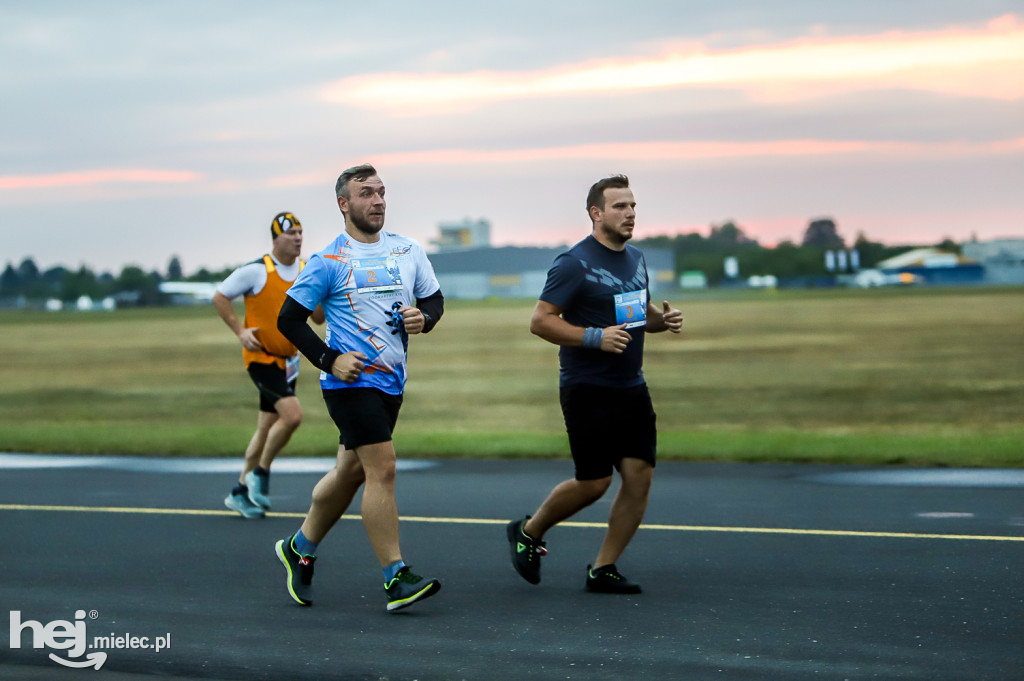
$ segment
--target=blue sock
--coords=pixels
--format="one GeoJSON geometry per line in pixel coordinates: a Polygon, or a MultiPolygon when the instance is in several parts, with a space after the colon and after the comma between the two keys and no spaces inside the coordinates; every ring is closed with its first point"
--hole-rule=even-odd
{"type": "Polygon", "coordinates": [[[300,529],[294,536],[293,542],[295,550],[301,555],[311,556],[315,556],[318,544],[310,541],[305,537],[300,529]]]}
{"type": "Polygon", "coordinates": [[[394,579],[396,575],[405,565],[404,560],[399,560],[386,566],[382,569],[384,576],[385,584],[389,584],[394,579]]]}

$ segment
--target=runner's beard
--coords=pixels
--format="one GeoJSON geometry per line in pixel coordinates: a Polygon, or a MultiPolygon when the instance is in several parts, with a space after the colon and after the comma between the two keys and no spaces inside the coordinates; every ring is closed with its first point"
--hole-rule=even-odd
{"type": "Polygon", "coordinates": [[[622,245],[626,244],[630,240],[632,239],[632,233],[623,233],[616,229],[611,228],[605,225],[602,231],[607,239],[615,243],[622,245]]]}
{"type": "Polygon", "coordinates": [[[383,227],[383,220],[377,225],[372,224],[363,216],[358,216],[353,213],[350,217],[353,225],[360,231],[364,233],[373,235],[379,233],[383,227]]]}

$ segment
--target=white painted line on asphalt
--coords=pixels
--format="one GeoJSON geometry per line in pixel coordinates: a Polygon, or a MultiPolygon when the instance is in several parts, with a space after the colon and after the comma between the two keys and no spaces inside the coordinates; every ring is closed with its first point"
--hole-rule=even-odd
{"type": "Polygon", "coordinates": [[[915,469],[885,468],[884,469],[857,471],[841,471],[802,476],[800,480],[830,484],[881,486],[968,487],[1024,487],[1024,469],[966,469],[962,468],[950,469],[915,469]]]}
{"type": "Polygon", "coordinates": [[[974,513],[964,512],[923,512],[915,514],[918,517],[928,519],[967,519],[976,517],[974,513]]]}
{"type": "MultiPolygon", "coordinates": [[[[238,473],[243,463],[242,457],[232,458],[181,458],[113,456],[64,455],[0,453],[0,469],[64,469],[95,468],[136,472],[177,473],[181,474],[200,473],[238,473]]],[[[282,456],[274,461],[273,473],[325,473],[333,468],[337,457],[292,457],[282,456]]],[[[437,466],[437,462],[424,460],[406,460],[398,459],[397,466],[400,471],[420,470],[437,466]]]]}

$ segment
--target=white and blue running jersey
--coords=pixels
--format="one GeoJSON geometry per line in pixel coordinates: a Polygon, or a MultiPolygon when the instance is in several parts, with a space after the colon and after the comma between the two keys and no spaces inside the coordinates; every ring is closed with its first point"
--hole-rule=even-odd
{"type": "Polygon", "coordinates": [[[398,309],[436,293],[440,288],[432,267],[421,245],[413,239],[382,230],[377,243],[367,244],[357,241],[344,232],[326,248],[312,256],[288,292],[289,296],[310,311],[320,305],[326,314],[326,345],[342,353],[356,351],[364,354],[366,367],[355,382],[346,383],[326,372],[320,372],[322,389],[372,387],[394,395],[402,394],[407,377],[407,335],[399,320],[398,309]]]}

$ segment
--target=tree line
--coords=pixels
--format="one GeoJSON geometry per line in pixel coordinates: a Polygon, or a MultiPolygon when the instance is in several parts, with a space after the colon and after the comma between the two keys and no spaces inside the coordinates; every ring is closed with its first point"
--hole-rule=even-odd
{"type": "Polygon", "coordinates": [[[219,282],[228,276],[234,268],[211,272],[204,267],[188,277],[183,273],[180,258],[175,256],[170,259],[166,272],[146,271],[137,265],[126,265],[116,276],[109,272],[96,272],[85,266],[73,270],[59,265],[42,271],[30,256],[17,265],[8,262],[0,276],[0,298],[24,298],[32,300],[55,298],[65,302],[72,302],[85,295],[95,300],[112,297],[118,300],[120,304],[147,306],[165,304],[169,299],[158,289],[161,282],[169,281],[219,282]]]}
{"type": "MultiPolygon", "coordinates": [[[[716,285],[726,279],[723,264],[726,257],[736,257],[742,278],[755,275],[773,275],[781,279],[829,275],[825,263],[825,251],[857,250],[860,268],[869,268],[883,260],[908,250],[914,246],[890,246],[868,240],[862,233],[848,245],[838,233],[835,221],[829,217],[810,221],[800,244],[786,240],[773,247],[762,246],[733,221],[711,226],[708,234],[693,233],[648,238],[635,242],[640,247],[668,249],[674,252],[676,276],[689,271],[703,271],[709,284],[716,285]]],[[[84,265],[76,270],[58,266],[41,271],[30,256],[16,265],[8,261],[0,277],[0,298],[57,299],[70,303],[85,295],[96,300],[111,296],[121,304],[158,305],[168,302],[166,296],[159,291],[159,284],[165,281],[220,282],[235,268],[213,271],[202,268],[190,275],[185,276],[179,256],[172,256],[165,272],[149,271],[134,265],[126,265],[116,276],[109,272],[96,272],[84,265]]],[[[947,239],[936,245],[948,250],[959,253],[959,245],[947,239]]]]}
{"type": "MultiPolygon", "coordinates": [[[[786,240],[772,247],[763,246],[732,221],[711,226],[709,234],[692,233],[648,238],[635,242],[637,246],[673,250],[677,278],[683,272],[702,271],[710,285],[720,284],[726,277],[723,260],[728,257],[735,257],[741,277],[773,275],[780,280],[821,277],[833,274],[826,267],[826,251],[856,251],[860,269],[872,268],[880,262],[919,246],[891,246],[869,240],[862,232],[850,244],[838,233],[837,226],[833,218],[821,218],[810,221],[799,244],[786,240]]],[[[951,252],[960,252],[960,246],[948,238],[935,245],[951,252]]]]}

